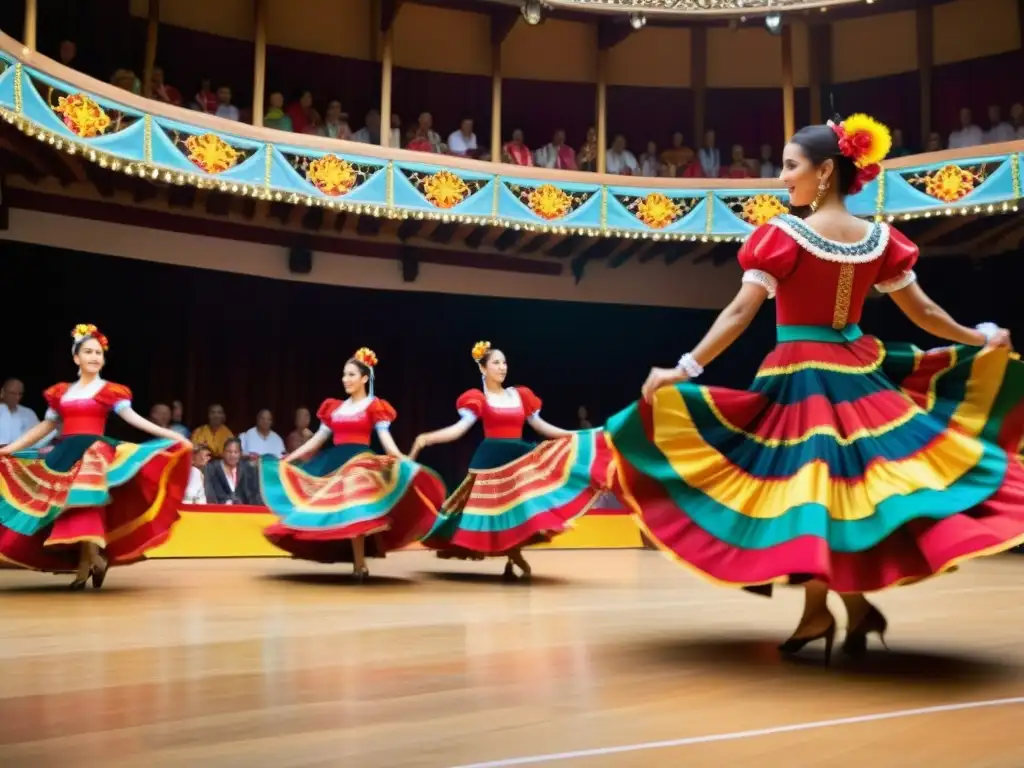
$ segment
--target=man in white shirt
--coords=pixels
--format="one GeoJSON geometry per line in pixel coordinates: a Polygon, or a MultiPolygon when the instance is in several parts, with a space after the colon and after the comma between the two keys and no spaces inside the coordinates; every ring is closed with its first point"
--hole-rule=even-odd
{"type": "Polygon", "coordinates": [[[241,435],[241,443],[242,453],[251,460],[264,456],[270,456],[282,459],[285,453],[285,446],[281,437],[271,429],[273,421],[271,410],[263,409],[258,413],[256,426],[248,430],[241,435]]]}
{"type": "Polygon", "coordinates": [[[988,109],[988,115],[990,127],[984,134],[984,142],[988,144],[1014,141],[1016,138],[1016,132],[1012,125],[1001,118],[1001,108],[997,105],[991,105],[988,109]]]}
{"type": "Polygon", "coordinates": [[[454,155],[465,156],[475,156],[478,150],[477,139],[473,130],[474,124],[471,118],[466,118],[461,121],[459,130],[450,134],[447,144],[450,153],[454,155]]]}
{"type": "MultiPolygon", "coordinates": [[[[37,415],[30,409],[20,404],[24,394],[24,383],[17,379],[11,378],[4,382],[0,394],[0,446],[8,445],[40,423],[37,415]]],[[[50,442],[58,432],[54,430],[33,447],[38,449],[50,442]]]]}
{"type": "Polygon", "coordinates": [[[972,111],[968,108],[962,108],[960,111],[960,120],[961,128],[951,133],[949,139],[948,148],[953,149],[980,146],[984,141],[984,135],[981,129],[973,123],[972,111]]]}
{"type": "Polygon", "coordinates": [[[621,134],[615,136],[613,142],[606,155],[606,170],[607,174],[626,175],[639,175],[639,165],[635,156],[628,150],[625,137],[621,134]]]}
{"type": "Polygon", "coordinates": [[[185,504],[206,504],[207,500],[205,487],[206,483],[205,470],[210,461],[211,456],[209,448],[204,445],[194,446],[192,463],[189,480],[183,500],[185,504]]]}
{"type": "Polygon", "coordinates": [[[235,121],[240,121],[240,114],[238,108],[231,103],[232,97],[232,92],[229,87],[223,86],[217,89],[218,104],[215,111],[216,116],[235,121]]]}

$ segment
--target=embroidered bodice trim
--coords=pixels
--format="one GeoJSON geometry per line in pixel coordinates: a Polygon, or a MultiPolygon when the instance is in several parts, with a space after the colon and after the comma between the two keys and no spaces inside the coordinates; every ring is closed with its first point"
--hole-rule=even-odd
{"type": "Polygon", "coordinates": [[[783,214],[771,219],[769,223],[786,233],[805,250],[817,257],[827,261],[845,264],[860,264],[869,262],[881,257],[885,252],[889,242],[890,230],[888,224],[881,222],[872,223],[865,237],[855,243],[843,243],[826,238],[815,231],[800,219],[790,214],[783,214]]]}

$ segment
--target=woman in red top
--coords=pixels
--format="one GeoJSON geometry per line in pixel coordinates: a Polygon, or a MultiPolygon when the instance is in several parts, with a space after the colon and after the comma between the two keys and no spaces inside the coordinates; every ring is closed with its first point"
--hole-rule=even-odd
{"type": "Polygon", "coordinates": [[[863,222],[846,211],[844,199],[875,178],[890,145],[888,131],[867,116],[857,114],[844,122],[803,128],[785,148],[782,177],[793,205],[812,209],[806,219],[784,214],[756,230],[739,251],[744,274],[740,291],[699,344],[672,369],[653,369],[643,387],[644,400],[609,420],[608,433],[619,458],[620,497],[635,511],[653,539],[680,561],[715,582],[770,593],[772,583],[806,584],[804,617],[781,651],[794,654],[811,641],[825,639],[828,662],[837,624],[825,604],[828,590],[839,592],[849,616],[843,652],[863,654],[869,633],[884,634],[887,619],[862,594],[918,581],[950,570],[963,560],[1011,548],[1024,540],[1024,470],[1018,454],[1024,422],[1024,366],[1010,353],[1008,332],[988,322],[972,329],[957,323],[922,291],[913,270],[919,249],[885,222],[863,222]],[[745,330],[765,300],[777,299],[778,346],[765,359],[750,390],[738,391],[690,383],[745,330]],[[887,345],[861,332],[857,324],[871,286],[888,296],[920,328],[961,345],[923,352],[907,345],[887,345]]]}
{"type": "Polygon", "coordinates": [[[4,448],[0,448],[0,561],[21,567],[57,573],[77,572],[70,588],[82,590],[91,576],[94,588],[101,587],[109,565],[125,565],[142,559],[145,552],[163,542],[179,517],[178,509],[188,484],[191,462],[191,444],[182,435],[155,425],[132,410],[130,389],[100,378],[109,342],[93,325],[77,325],[73,332],[73,358],[80,372],[77,382],[56,384],[43,393],[49,407],[41,423],[4,448]],[[112,410],[133,427],[160,438],[137,445],[103,437],[107,416],[112,410]],[[36,443],[56,428],[60,429],[60,442],[42,459],[33,451],[19,452],[36,443]]]}
{"type": "Polygon", "coordinates": [[[441,516],[422,543],[443,558],[482,559],[489,556],[507,556],[505,579],[515,579],[514,563],[528,579],[532,570],[520,551],[526,545],[550,540],[591,507],[605,488],[610,456],[600,429],[571,432],[550,425],[540,417],[541,401],[528,387],[504,387],[508,369],[505,355],[487,342],[479,342],[471,353],[483,376],[483,388],[466,391],[455,403],[461,419],[450,427],[418,436],[410,456],[414,457],[426,446],[454,441],[464,436],[477,421],[483,421],[484,439],[471,459],[468,476],[443,505],[441,516]],[[548,441],[535,446],[521,440],[526,422],[548,441]]]}
{"type": "Polygon", "coordinates": [[[263,500],[281,520],[264,531],[268,540],[298,558],[324,563],[353,562],[355,576],[361,580],[368,574],[364,557],[384,557],[387,551],[402,548],[423,536],[433,524],[445,495],[445,487],[438,475],[403,456],[390,435],[390,426],[398,414],[388,402],[374,396],[373,386],[377,357],[370,349],[362,348],[344,365],[342,381],[347,400],[326,399],[316,414],[322,425],[310,439],[283,460],[263,456],[259,462],[263,500]],[[379,456],[371,450],[371,437],[375,432],[387,455],[379,456]],[[302,465],[293,463],[319,451],[315,457],[302,465]],[[332,446],[320,452],[329,439],[332,446]]]}

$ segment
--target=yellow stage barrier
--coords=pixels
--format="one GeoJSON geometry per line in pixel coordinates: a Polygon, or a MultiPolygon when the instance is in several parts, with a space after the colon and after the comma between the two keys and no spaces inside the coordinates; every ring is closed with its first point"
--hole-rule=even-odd
{"type": "MultiPolygon", "coordinates": [[[[200,507],[183,507],[180,519],[167,542],[146,554],[151,558],[289,557],[289,555],[268,542],[262,534],[263,530],[275,521],[275,517],[261,507],[228,507],[204,506],[200,507]]],[[[577,521],[574,527],[549,544],[538,545],[538,548],[559,549],[607,549],[640,548],[644,546],[639,530],[627,514],[610,514],[605,510],[598,514],[587,515],[577,521]]]]}

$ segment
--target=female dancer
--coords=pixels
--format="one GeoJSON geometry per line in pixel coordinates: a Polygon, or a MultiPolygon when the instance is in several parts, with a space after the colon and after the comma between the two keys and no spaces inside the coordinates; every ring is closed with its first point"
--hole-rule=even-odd
{"type": "Polygon", "coordinates": [[[21,567],[57,573],[76,572],[73,590],[83,590],[91,575],[94,588],[101,588],[109,565],[125,565],[142,559],[145,552],[163,542],[179,517],[178,508],[186,491],[191,463],[191,444],[183,436],[154,424],[132,410],[130,389],[100,378],[109,342],[94,325],[77,325],[73,331],[73,358],[80,371],[76,383],[59,383],[43,393],[49,407],[43,421],[0,451],[0,561],[21,567]],[[111,409],[132,426],[160,439],[138,444],[121,442],[102,436],[111,409]],[[37,442],[57,426],[62,438],[43,459],[28,451],[18,457],[12,455],[37,442]]]}
{"type": "Polygon", "coordinates": [[[307,442],[282,460],[263,456],[259,464],[262,493],[265,503],[281,520],[264,531],[269,541],[298,558],[324,563],[352,562],[356,578],[361,581],[369,574],[364,557],[384,557],[387,551],[401,548],[424,536],[434,522],[447,490],[438,475],[402,456],[388,429],[398,414],[389,403],[373,395],[374,373],[378,361],[373,351],[362,347],[344,365],[342,380],[347,400],[325,399],[316,414],[322,426],[307,442]],[[371,433],[376,432],[387,455],[381,457],[370,450],[371,433]],[[294,463],[319,450],[332,437],[333,446],[299,466],[294,463]]]}
{"type": "Polygon", "coordinates": [[[840,123],[803,128],[785,148],[782,176],[794,206],[811,206],[806,219],[783,215],[754,231],[738,255],[745,272],[741,289],[701,342],[672,369],[653,368],[641,391],[645,400],[610,419],[608,433],[619,460],[620,493],[654,540],[672,555],[716,582],[770,591],[771,583],[804,583],[807,602],[798,628],[780,650],[793,654],[813,640],[825,639],[827,664],[837,624],[825,605],[829,588],[841,595],[849,617],[843,651],[856,656],[866,651],[868,633],[884,634],[888,622],[862,593],[918,581],[949,570],[962,560],[1008,549],[1024,540],[1024,470],[1017,456],[1024,419],[1024,369],[1011,355],[1008,332],[986,322],[973,329],[960,325],[924,294],[912,271],[919,249],[884,222],[866,223],[848,214],[843,199],[876,176],[890,145],[888,130],[862,114],[840,123]],[[749,392],[689,384],[745,330],[766,298],[777,298],[778,347],[765,359],[749,392]],[[909,346],[887,347],[857,328],[871,286],[886,294],[921,329],[963,345],[923,353],[909,346]]]}
{"type": "Polygon", "coordinates": [[[410,455],[414,457],[426,446],[455,441],[465,435],[477,420],[482,420],[485,438],[471,459],[468,476],[444,503],[441,516],[422,543],[443,558],[480,559],[490,556],[507,556],[504,579],[515,580],[514,563],[528,580],[532,570],[520,551],[526,545],[550,540],[591,507],[607,484],[611,456],[598,429],[574,433],[552,426],[540,417],[541,401],[528,387],[503,387],[509,369],[504,354],[486,342],[478,342],[471,353],[483,376],[483,388],[466,391],[455,403],[461,419],[449,427],[417,437],[410,455]],[[521,440],[525,422],[549,440],[536,447],[521,440]]]}

